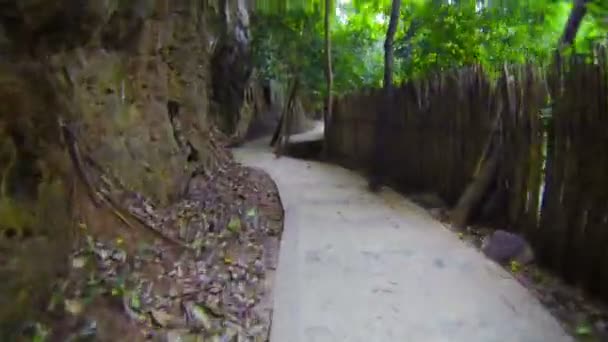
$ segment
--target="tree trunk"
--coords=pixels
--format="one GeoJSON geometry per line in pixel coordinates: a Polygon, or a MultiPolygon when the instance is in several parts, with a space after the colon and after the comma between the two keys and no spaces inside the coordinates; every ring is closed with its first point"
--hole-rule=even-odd
{"type": "Polygon", "coordinates": [[[393,0],[391,10],[390,19],[386,37],[384,45],[385,54],[384,63],[385,61],[384,76],[384,87],[388,95],[392,95],[393,87],[393,77],[394,51],[393,44],[396,31],[398,25],[400,12],[401,0],[393,0]]]}
{"type": "MultiPolygon", "coordinates": [[[[326,70],[327,90],[328,92],[326,101],[326,109],[324,117],[324,123],[325,131],[326,133],[331,121],[333,101],[332,95],[333,79],[331,55],[331,33],[330,35],[331,14],[333,7],[332,0],[325,0],[325,43],[326,65],[326,70]]],[[[324,139],[324,146],[323,150],[324,154],[327,154],[327,139],[324,139]]],[[[327,134],[324,135],[327,137],[327,134]]]]}
{"type": "Polygon", "coordinates": [[[285,105],[281,119],[278,127],[273,137],[274,143],[274,151],[276,156],[278,157],[282,154],[286,147],[289,142],[289,138],[291,134],[292,124],[292,117],[294,114],[294,108],[299,86],[299,77],[297,73],[293,80],[289,96],[285,105]]]}
{"type": "MultiPolygon", "coordinates": [[[[481,202],[491,188],[492,183],[496,178],[498,170],[498,166],[502,151],[500,143],[497,143],[500,124],[500,111],[493,124],[493,127],[477,165],[473,175],[473,179],[467,187],[452,210],[450,211],[449,216],[454,226],[459,229],[465,228],[469,222],[472,213],[480,206],[481,202]]],[[[505,67],[505,79],[509,78],[505,67]]],[[[509,86],[505,84],[505,89],[509,86]]]]}
{"type": "Polygon", "coordinates": [[[591,0],[573,0],[574,2],[573,7],[571,11],[567,22],[565,26],[564,31],[558,43],[554,58],[555,66],[559,69],[561,66],[561,55],[563,51],[574,43],[577,34],[583,20],[587,12],[587,5],[591,0]]]}
{"type": "Polygon", "coordinates": [[[384,46],[385,53],[384,60],[385,64],[384,73],[384,91],[386,95],[386,99],[379,110],[376,122],[375,142],[375,146],[372,157],[372,164],[369,182],[370,190],[377,191],[384,182],[384,178],[383,169],[387,166],[383,164],[385,161],[387,138],[387,134],[390,106],[392,103],[394,93],[393,78],[394,51],[393,44],[395,35],[399,20],[401,0],[393,0],[392,2],[390,18],[384,46]]]}
{"type": "MultiPolygon", "coordinates": [[[[461,229],[465,228],[468,223],[472,213],[480,206],[481,202],[489,191],[493,182],[496,178],[498,173],[498,165],[501,158],[502,149],[501,134],[501,122],[502,108],[499,104],[496,117],[492,125],[492,129],[473,174],[473,178],[466,188],[455,206],[451,211],[449,215],[452,222],[455,227],[461,229]]],[[[510,77],[508,68],[505,63],[503,67],[502,96],[506,103],[506,112],[511,116],[515,116],[515,106],[512,87],[513,83],[509,81],[510,77]]]]}
{"type": "Polygon", "coordinates": [[[284,111],[283,111],[280,116],[279,121],[276,127],[272,137],[269,145],[272,147],[275,145],[278,140],[281,130],[282,126],[283,128],[284,115],[284,111]]]}
{"type": "Polygon", "coordinates": [[[499,152],[494,152],[486,162],[478,174],[468,186],[456,205],[449,215],[453,225],[459,229],[465,228],[468,222],[472,212],[476,209],[483,198],[495,177],[498,170],[499,152]]]}
{"type": "Polygon", "coordinates": [[[560,38],[559,47],[560,50],[571,45],[574,41],[583,19],[586,14],[587,10],[587,5],[591,0],[574,0],[574,6],[570,14],[563,33],[562,37],[560,38]]]}

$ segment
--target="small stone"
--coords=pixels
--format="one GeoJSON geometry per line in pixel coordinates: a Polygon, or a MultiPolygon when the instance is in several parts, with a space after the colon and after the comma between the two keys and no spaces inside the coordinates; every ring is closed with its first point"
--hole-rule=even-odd
{"type": "Polygon", "coordinates": [[[65,310],[69,313],[75,316],[76,316],[82,313],[84,309],[82,301],[81,301],[77,299],[72,300],[67,298],[64,302],[65,310]]]}
{"type": "Polygon", "coordinates": [[[176,297],[180,294],[179,293],[176,287],[172,285],[169,290],[169,295],[172,297],[176,297]]]}
{"type": "Polygon", "coordinates": [[[78,335],[81,339],[94,337],[97,333],[97,322],[94,320],[87,320],[83,325],[78,334],[78,335]]]}
{"type": "Polygon", "coordinates": [[[102,248],[100,248],[95,251],[99,258],[103,261],[107,260],[109,258],[110,254],[111,253],[107,250],[102,248]]]}
{"type": "Polygon", "coordinates": [[[112,259],[121,263],[123,263],[126,261],[127,257],[127,255],[125,251],[121,250],[116,250],[118,251],[114,251],[112,255],[112,259]]]}
{"type": "Polygon", "coordinates": [[[525,239],[519,235],[501,230],[497,230],[492,234],[484,239],[482,246],[482,250],[486,256],[495,261],[502,264],[508,263],[509,261],[514,260],[524,265],[534,261],[534,256],[531,248],[525,239]]]}
{"type": "Polygon", "coordinates": [[[86,257],[80,256],[81,257],[77,257],[73,258],[72,263],[72,267],[75,269],[80,269],[84,267],[86,265],[87,259],[86,257]]]}
{"type": "Polygon", "coordinates": [[[163,310],[152,310],[150,313],[153,319],[155,324],[159,325],[161,327],[167,327],[171,325],[176,321],[175,317],[163,310]]]}
{"type": "Polygon", "coordinates": [[[259,259],[256,259],[254,262],[254,272],[257,274],[263,274],[264,272],[264,266],[263,262],[259,259]]]}
{"type": "Polygon", "coordinates": [[[202,284],[206,284],[209,283],[211,280],[211,278],[205,274],[200,274],[198,275],[198,279],[202,284]]]}

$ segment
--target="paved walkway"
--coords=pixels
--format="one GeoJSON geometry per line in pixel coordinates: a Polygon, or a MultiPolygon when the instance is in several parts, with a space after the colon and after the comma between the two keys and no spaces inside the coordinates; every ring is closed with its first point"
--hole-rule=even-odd
{"type": "Polygon", "coordinates": [[[319,141],[323,140],[324,134],[324,121],[315,121],[311,130],[302,133],[291,135],[289,139],[289,143],[299,143],[308,142],[319,141]]]}
{"type": "Polygon", "coordinates": [[[545,342],[570,341],[553,317],[518,283],[499,267],[486,259],[476,250],[467,246],[422,210],[391,191],[385,190],[379,195],[369,193],[363,178],[350,171],[334,166],[283,157],[277,160],[264,146],[265,142],[235,150],[235,156],[243,163],[266,170],[277,183],[286,213],[276,281],[271,342],[418,342],[448,341],[545,342]]]}

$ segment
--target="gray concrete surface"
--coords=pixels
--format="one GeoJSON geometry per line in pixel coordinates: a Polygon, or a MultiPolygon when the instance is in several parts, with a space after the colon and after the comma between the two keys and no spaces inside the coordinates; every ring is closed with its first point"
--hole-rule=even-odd
{"type": "Polygon", "coordinates": [[[335,166],[283,157],[279,159],[264,149],[268,142],[264,141],[235,150],[235,156],[245,164],[266,170],[277,183],[285,209],[285,228],[282,238],[275,287],[271,342],[371,342],[412,341],[555,342],[571,340],[552,316],[510,275],[473,248],[465,245],[458,237],[417,207],[390,190],[383,190],[378,196],[368,192],[363,178],[354,173],[335,166]]]}
{"type": "Polygon", "coordinates": [[[289,137],[289,142],[293,144],[300,143],[323,140],[324,134],[324,121],[314,121],[312,129],[308,131],[297,134],[294,134],[289,137]]]}

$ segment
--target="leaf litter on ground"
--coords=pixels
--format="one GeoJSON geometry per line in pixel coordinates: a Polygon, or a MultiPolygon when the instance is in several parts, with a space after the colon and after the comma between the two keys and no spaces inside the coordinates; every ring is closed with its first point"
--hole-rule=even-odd
{"type": "MultiPolygon", "coordinates": [[[[263,261],[269,258],[264,247],[268,239],[275,239],[282,228],[282,210],[274,182],[264,173],[229,162],[213,176],[198,176],[193,179],[186,198],[166,208],[159,209],[140,195],[130,196],[141,202],[133,201],[128,205],[136,212],[144,213],[151,224],[167,235],[190,247],[185,250],[159,239],[153,241],[140,241],[127,253],[128,242],[120,234],[106,240],[93,236],[82,222],[81,229],[86,235],[85,243],[72,254],[71,272],[65,287],[58,298],[66,298],[62,303],[65,310],[77,316],[87,316],[97,298],[105,298],[119,304],[111,307],[122,308],[120,313],[141,330],[143,335],[168,340],[177,340],[263,341],[267,339],[270,321],[256,309],[268,291],[263,281],[268,269],[263,261]]],[[[88,333],[104,333],[94,317],[89,320],[97,329],[88,329],[88,333]]]]}

